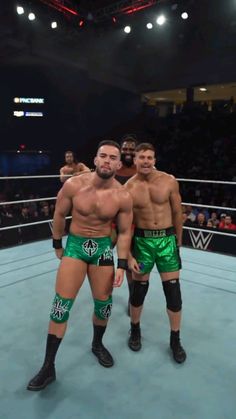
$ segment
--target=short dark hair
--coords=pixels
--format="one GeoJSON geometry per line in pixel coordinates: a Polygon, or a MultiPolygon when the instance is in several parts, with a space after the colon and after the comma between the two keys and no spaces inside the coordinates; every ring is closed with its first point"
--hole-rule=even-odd
{"type": "Polygon", "coordinates": [[[155,153],[155,149],[153,145],[150,143],[144,142],[139,144],[138,144],[135,150],[136,152],[143,151],[151,150],[152,151],[155,153]]]}
{"type": "Polygon", "coordinates": [[[105,140],[101,141],[98,145],[97,150],[101,147],[106,145],[111,146],[112,146],[118,149],[120,153],[120,145],[116,142],[112,140],[105,140]]]}
{"type": "Polygon", "coordinates": [[[123,143],[127,142],[131,142],[135,143],[135,145],[136,147],[138,143],[137,138],[135,134],[125,134],[122,138],[120,142],[121,148],[123,145],[123,143]]]}

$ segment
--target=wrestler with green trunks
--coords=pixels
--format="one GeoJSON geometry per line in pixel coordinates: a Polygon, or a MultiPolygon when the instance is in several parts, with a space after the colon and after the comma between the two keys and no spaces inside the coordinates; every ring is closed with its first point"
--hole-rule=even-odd
{"type": "Polygon", "coordinates": [[[107,367],[113,366],[113,358],[102,342],[103,337],[112,308],[112,293],[113,287],[119,287],[123,282],[131,240],[132,204],[132,199],[130,195],[114,178],[116,170],[120,168],[120,148],[118,144],[112,141],[104,141],[99,144],[97,154],[94,160],[96,169],[94,173],[89,172],[69,179],[65,182],[58,194],[53,223],[53,245],[57,257],[61,260],[56,279],[56,292],[51,311],[44,363],[37,375],[30,381],[27,388],[32,391],[41,390],[57,378],[54,364],[57,351],[66,331],[69,314],[75,299],[87,275],[89,280],[94,302],[92,351],[102,366],[107,367]],[[114,266],[111,239],[111,226],[113,218],[116,218],[118,227],[117,248],[118,262],[116,272],[114,266]],[[62,238],[65,227],[65,218],[72,210],[72,220],[65,250],[62,246],[62,238]]]}
{"type": "Polygon", "coordinates": [[[140,321],[144,300],[148,290],[150,273],[155,264],[159,272],[166,300],[167,311],[170,325],[170,346],[174,360],[178,363],[183,363],[186,358],[186,353],[180,342],[180,328],[182,303],[179,276],[181,265],[179,253],[179,247],[182,243],[182,217],[181,200],[178,183],[173,176],[155,169],[155,150],[151,143],[141,143],[136,147],[135,160],[137,174],[127,181],[125,186],[132,196],[135,228],[134,232],[132,253],[129,257],[129,265],[133,273],[133,282],[130,300],[131,330],[128,344],[131,350],[136,351],[141,350],[141,338],[140,321]]]}

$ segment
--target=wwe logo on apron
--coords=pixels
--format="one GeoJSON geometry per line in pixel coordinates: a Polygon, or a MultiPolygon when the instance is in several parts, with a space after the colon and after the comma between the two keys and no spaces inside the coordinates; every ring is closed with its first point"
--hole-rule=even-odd
{"type": "Polygon", "coordinates": [[[190,237],[192,244],[193,247],[199,249],[203,250],[207,250],[213,236],[213,233],[205,234],[202,231],[198,232],[194,232],[193,230],[189,230],[190,237]]]}
{"type": "Polygon", "coordinates": [[[98,248],[98,244],[94,241],[91,239],[89,239],[85,241],[82,246],[83,247],[83,251],[89,256],[91,257],[92,256],[97,252],[98,248]]]}

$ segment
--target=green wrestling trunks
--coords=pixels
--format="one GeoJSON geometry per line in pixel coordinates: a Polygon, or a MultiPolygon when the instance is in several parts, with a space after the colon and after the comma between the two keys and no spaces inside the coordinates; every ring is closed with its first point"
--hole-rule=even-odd
{"type": "Polygon", "coordinates": [[[89,264],[100,266],[113,266],[114,264],[111,237],[99,237],[97,238],[85,237],[69,234],[67,240],[66,247],[63,256],[75,258],[83,261],[89,264]]]}
{"type": "Polygon", "coordinates": [[[133,254],[139,265],[140,269],[143,274],[150,273],[155,263],[159,272],[173,272],[181,269],[181,262],[176,236],[174,232],[174,228],[170,226],[170,228],[158,230],[141,229],[137,228],[134,231],[134,238],[133,254]]]}

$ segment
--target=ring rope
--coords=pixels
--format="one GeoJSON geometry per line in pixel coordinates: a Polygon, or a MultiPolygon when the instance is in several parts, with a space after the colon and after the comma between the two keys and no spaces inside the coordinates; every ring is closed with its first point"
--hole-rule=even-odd
{"type": "MultiPolygon", "coordinates": [[[[16,225],[9,226],[0,228],[0,231],[7,230],[11,229],[24,227],[29,226],[41,224],[53,222],[53,219],[48,219],[46,220],[39,221],[28,223],[27,223],[16,225]]],[[[73,217],[69,216],[67,217],[64,218],[66,219],[70,219],[73,217]]]]}
{"type": "Polygon", "coordinates": [[[175,178],[179,181],[193,182],[202,183],[210,183],[223,184],[236,185],[236,182],[234,181],[223,181],[209,180],[193,179],[177,178],[175,178]]]}
{"type": "MultiPolygon", "coordinates": [[[[43,175],[23,176],[2,176],[1,175],[0,180],[15,179],[27,179],[46,178],[58,178],[62,175],[58,174],[56,175],[43,175]]],[[[236,181],[223,181],[211,180],[193,179],[179,178],[175,178],[179,181],[191,182],[204,183],[210,183],[223,184],[236,185],[236,181]]],[[[63,177],[71,177],[71,175],[63,175],[63,177]]]]}
{"type": "Polygon", "coordinates": [[[200,228],[185,226],[183,226],[183,229],[199,231],[221,235],[231,236],[232,237],[236,237],[236,234],[234,233],[229,233],[218,231],[212,230],[208,229],[210,230],[200,228]]]}
{"type": "Polygon", "coordinates": [[[225,210],[236,211],[236,208],[226,207],[216,206],[208,205],[198,204],[188,203],[182,202],[182,205],[188,205],[194,207],[206,208],[219,209],[225,210]]]}
{"type": "MultiPolygon", "coordinates": [[[[55,200],[58,198],[56,197],[45,197],[43,198],[32,199],[24,200],[10,201],[4,202],[0,202],[0,206],[15,204],[25,203],[32,202],[47,201],[51,200],[55,200]]],[[[188,203],[182,202],[182,205],[189,205],[193,207],[207,208],[218,209],[233,211],[236,211],[236,209],[231,207],[226,207],[207,205],[191,203],[188,203]]]]}
{"type": "MultiPolygon", "coordinates": [[[[0,177],[0,180],[21,179],[29,179],[46,178],[58,178],[62,176],[59,174],[57,175],[41,175],[25,176],[12,176],[0,177]]],[[[63,173],[63,177],[71,177],[71,175],[65,175],[63,173]]]]}
{"type": "Polygon", "coordinates": [[[30,202],[34,202],[50,200],[55,200],[58,198],[56,197],[48,197],[46,198],[29,199],[25,200],[10,201],[6,202],[0,202],[0,205],[7,205],[23,203],[30,202]]]}
{"type": "MultiPolygon", "coordinates": [[[[11,229],[24,227],[41,224],[52,222],[53,222],[53,219],[47,219],[49,220],[44,220],[30,223],[26,223],[17,225],[9,226],[0,228],[0,231],[7,230],[11,229]]],[[[198,228],[193,227],[183,226],[183,229],[195,230],[196,231],[201,231],[209,233],[209,232],[214,234],[223,235],[234,237],[236,237],[236,234],[232,233],[221,232],[221,231],[210,230],[198,228]]],[[[69,216],[65,218],[67,219],[71,219],[73,217],[69,216]]]]}

